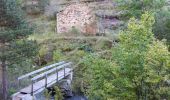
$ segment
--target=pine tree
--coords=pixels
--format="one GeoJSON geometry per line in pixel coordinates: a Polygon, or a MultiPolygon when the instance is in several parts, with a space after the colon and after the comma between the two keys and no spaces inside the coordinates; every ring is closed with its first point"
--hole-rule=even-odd
{"type": "Polygon", "coordinates": [[[28,25],[24,19],[22,12],[19,6],[16,2],[16,0],[1,0],[0,3],[0,66],[2,70],[2,90],[3,100],[6,100],[7,98],[7,66],[8,66],[14,63],[21,62],[19,61],[26,59],[24,58],[29,58],[35,55],[37,50],[36,49],[37,46],[36,45],[35,41],[27,40],[28,35],[30,35],[31,34],[33,29],[28,25]]]}

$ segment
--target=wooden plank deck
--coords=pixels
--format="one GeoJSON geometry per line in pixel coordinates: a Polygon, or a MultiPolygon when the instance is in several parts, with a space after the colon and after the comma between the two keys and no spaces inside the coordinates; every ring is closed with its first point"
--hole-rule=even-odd
{"type": "MultiPolygon", "coordinates": [[[[43,79],[39,81],[34,83],[33,86],[33,93],[35,93],[43,91],[45,88],[45,79],[43,79]]],[[[54,74],[53,74],[47,77],[47,87],[49,87],[57,82],[57,73],[56,73],[54,74]]],[[[31,94],[32,90],[31,91],[32,86],[30,84],[29,86],[24,88],[20,90],[20,93],[29,94],[31,94]]],[[[59,71],[58,72],[58,81],[64,78],[64,69],[59,71]]],[[[70,74],[72,69],[70,68],[65,68],[65,76],[69,75],[70,74]]]]}

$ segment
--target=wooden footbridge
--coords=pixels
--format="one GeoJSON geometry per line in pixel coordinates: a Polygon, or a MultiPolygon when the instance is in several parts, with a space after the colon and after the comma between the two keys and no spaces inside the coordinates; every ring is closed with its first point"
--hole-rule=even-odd
{"type": "Polygon", "coordinates": [[[70,62],[61,61],[63,62],[56,63],[42,68],[34,71],[32,72],[19,77],[18,80],[19,81],[23,80],[21,79],[30,78],[28,79],[32,82],[31,83],[30,85],[23,88],[18,92],[12,95],[12,100],[37,100],[33,96],[43,91],[47,88],[52,86],[58,82],[59,81],[65,78],[65,77],[69,77],[70,80],[72,80],[72,73],[73,75],[72,68],[72,63],[70,62]]]}

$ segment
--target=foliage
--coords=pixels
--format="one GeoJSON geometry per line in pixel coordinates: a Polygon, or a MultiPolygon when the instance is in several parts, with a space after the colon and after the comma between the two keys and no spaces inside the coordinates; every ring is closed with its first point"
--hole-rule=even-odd
{"type": "Polygon", "coordinates": [[[28,35],[32,34],[33,30],[29,25],[24,19],[24,17],[20,8],[16,2],[16,0],[2,0],[1,4],[3,5],[1,6],[0,7],[1,11],[0,26],[0,59],[1,65],[3,76],[2,82],[3,88],[3,99],[6,100],[7,84],[8,86],[7,79],[7,73],[6,71],[8,67],[6,66],[10,66],[14,64],[19,63],[27,59],[31,58],[36,55],[37,51],[37,45],[35,41],[27,40],[28,35]]]}
{"type": "Polygon", "coordinates": [[[69,52],[73,50],[74,49],[74,45],[67,43],[65,44],[63,44],[61,49],[63,53],[64,52],[69,52]]]}
{"type": "Polygon", "coordinates": [[[15,88],[10,88],[9,91],[10,96],[11,95],[17,92],[15,88]]]}
{"type": "Polygon", "coordinates": [[[11,90],[10,92],[11,89],[16,91],[16,92],[20,89],[27,86],[32,82],[27,80],[29,79],[27,79],[20,81],[20,85],[18,87],[18,81],[15,80],[19,77],[18,76],[24,75],[22,74],[28,73],[35,70],[34,66],[35,67],[34,65],[33,67],[34,61],[31,59],[27,59],[21,62],[18,62],[20,61],[14,63],[11,65],[9,65],[7,70],[8,74],[7,77],[8,75],[8,81],[9,79],[8,84],[9,90],[9,96],[13,95],[12,94],[11,92],[10,94],[11,90]],[[22,67],[25,66],[27,67],[22,67]]]}
{"type": "Polygon", "coordinates": [[[126,15],[124,15],[130,17],[134,16],[140,18],[140,17],[145,11],[149,11],[154,12],[158,10],[165,5],[165,1],[167,0],[114,0],[117,2],[118,6],[121,10],[125,10],[126,11],[126,15]]]}
{"type": "Polygon", "coordinates": [[[95,44],[95,49],[99,49],[100,48],[104,50],[110,49],[112,46],[112,41],[105,39],[101,39],[100,41],[100,38],[97,42],[96,46],[95,44]]]}
{"type": "Polygon", "coordinates": [[[63,54],[60,52],[62,51],[56,50],[54,51],[53,52],[53,60],[59,62],[57,61],[63,60],[63,54]]]}
{"type": "Polygon", "coordinates": [[[46,100],[51,100],[51,98],[54,94],[54,100],[63,100],[63,96],[61,91],[58,86],[54,86],[53,89],[50,90],[46,89],[44,93],[45,97],[46,100]]]}
{"type": "Polygon", "coordinates": [[[16,0],[17,4],[22,4],[23,0],[16,0]]]}
{"type": "Polygon", "coordinates": [[[22,12],[17,6],[16,2],[14,1],[16,0],[6,0],[8,1],[4,2],[4,5],[2,9],[3,12],[1,20],[2,20],[2,22],[0,26],[1,28],[0,40],[5,42],[9,42],[9,41],[24,37],[25,37],[31,34],[32,29],[28,25],[23,19],[24,18],[21,12],[22,12]]]}
{"type": "Polygon", "coordinates": [[[82,91],[88,96],[90,100],[107,100],[111,98],[112,98],[112,84],[111,84],[113,80],[114,79],[116,66],[112,61],[100,58],[96,56],[89,56],[85,58],[81,64],[85,67],[82,68],[84,69],[83,78],[82,91]]]}
{"type": "Polygon", "coordinates": [[[48,47],[44,46],[42,46],[39,50],[39,56],[42,57],[46,54],[47,54],[48,50],[48,47]]]}
{"type": "Polygon", "coordinates": [[[125,11],[126,12],[124,16],[123,17],[122,15],[123,19],[128,19],[133,16],[133,17],[140,18],[141,14],[142,14],[146,11],[153,12],[155,15],[155,23],[153,27],[154,27],[153,30],[156,37],[157,38],[161,40],[164,39],[166,39],[168,43],[169,46],[170,42],[170,36],[169,38],[170,30],[170,14],[168,0],[116,0],[118,4],[118,8],[120,8],[120,9],[125,11]]]}
{"type": "Polygon", "coordinates": [[[114,83],[121,81],[119,84],[114,84],[116,88],[114,89],[116,90],[115,94],[116,96],[121,98],[138,99],[138,100],[143,99],[153,99],[155,100],[162,99],[161,96],[158,91],[160,91],[161,87],[164,87],[163,83],[166,81],[165,78],[167,74],[169,60],[170,58],[170,53],[169,53],[167,48],[164,44],[159,41],[154,40],[153,34],[152,31],[152,27],[154,20],[154,19],[150,14],[146,13],[141,16],[141,21],[138,21],[133,18],[130,21],[128,25],[128,29],[127,30],[122,32],[120,36],[120,45],[113,52],[113,59],[116,59],[117,64],[121,67],[118,71],[118,77],[114,81],[114,83]],[[119,86],[122,85],[122,87],[119,86]],[[129,95],[132,94],[134,95],[129,95]]]}
{"type": "Polygon", "coordinates": [[[32,28],[28,26],[28,24],[22,19],[24,19],[20,11],[21,11],[17,6],[15,0],[6,0],[8,1],[4,2],[4,6],[5,8],[1,9],[4,11],[3,16],[5,22],[1,24],[0,29],[1,29],[0,34],[0,43],[2,43],[2,48],[0,49],[2,52],[1,51],[0,58],[2,62],[3,58],[5,60],[10,60],[9,62],[14,59],[10,59],[11,57],[15,57],[19,58],[22,57],[27,57],[35,55],[36,51],[35,49],[35,52],[32,52],[36,46],[35,43],[35,41],[27,40],[25,38],[32,33],[32,28]],[[6,52],[3,52],[4,51],[6,52]]]}
{"type": "Polygon", "coordinates": [[[155,22],[153,30],[156,37],[161,40],[164,39],[166,39],[168,44],[170,44],[170,10],[166,5],[165,7],[160,10],[160,11],[155,14],[155,16],[156,22],[155,22]]]}
{"type": "Polygon", "coordinates": [[[55,100],[63,100],[63,96],[61,92],[61,91],[58,86],[56,86],[54,87],[55,91],[55,100]]]}
{"type": "Polygon", "coordinates": [[[167,48],[164,43],[155,39],[152,32],[152,26],[154,23],[154,19],[152,14],[146,13],[142,15],[141,20],[136,20],[138,19],[131,18],[128,24],[128,29],[120,33],[120,42],[117,47],[113,48],[112,53],[113,59],[111,60],[100,58],[96,56],[88,57],[87,59],[83,60],[82,67],[84,71],[83,76],[84,80],[86,83],[85,93],[89,96],[90,100],[129,100],[141,100],[145,99],[154,100],[166,99],[170,97],[168,92],[170,88],[166,85],[166,81],[170,79],[169,75],[170,65],[170,54],[167,48]]]}
{"type": "Polygon", "coordinates": [[[52,92],[51,91],[49,92],[47,88],[44,93],[45,97],[46,100],[50,100],[51,94],[52,92]]]}
{"type": "Polygon", "coordinates": [[[79,48],[77,49],[85,51],[86,52],[93,52],[92,46],[89,44],[81,44],[79,48]]]}

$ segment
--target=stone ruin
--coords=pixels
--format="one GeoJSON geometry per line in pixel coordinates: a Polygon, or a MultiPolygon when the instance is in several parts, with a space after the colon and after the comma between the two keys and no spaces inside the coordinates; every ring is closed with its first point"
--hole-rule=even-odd
{"type": "Polygon", "coordinates": [[[57,14],[57,33],[65,33],[69,32],[74,28],[82,33],[87,34],[95,35],[96,33],[97,25],[96,27],[95,15],[93,11],[93,9],[89,8],[88,5],[81,3],[83,4],[77,3],[76,4],[72,4],[68,6],[62,11],[57,14]]]}

